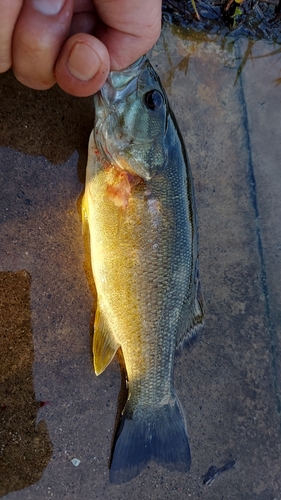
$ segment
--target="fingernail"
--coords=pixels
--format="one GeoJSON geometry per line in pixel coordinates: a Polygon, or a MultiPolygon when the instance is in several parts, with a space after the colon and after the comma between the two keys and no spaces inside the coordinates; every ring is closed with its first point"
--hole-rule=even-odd
{"type": "Polygon", "coordinates": [[[68,69],[71,74],[76,78],[82,81],[88,81],[92,79],[98,71],[101,65],[101,61],[95,51],[86,44],[77,42],[74,45],[68,59],[68,69]]]}
{"type": "Polygon", "coordinates": [[[33,0],[32,2],[34,9],[45,15],[54,15],[58,14],[61,10],[64,4],[65,0],[33,0]]]}

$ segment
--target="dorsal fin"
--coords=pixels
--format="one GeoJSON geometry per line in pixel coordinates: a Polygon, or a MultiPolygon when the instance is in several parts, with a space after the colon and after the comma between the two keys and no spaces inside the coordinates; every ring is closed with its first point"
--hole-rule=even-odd
{"type": "Polygon", "coordinates": [[[93,354],[94,352],[94,367],[96,375],[101,374],[111,362],[116,352],[119,347],[119,345],[115,340],[100,309],[99,303],[98,301],[96,311],[94,327],[93,354]]]}

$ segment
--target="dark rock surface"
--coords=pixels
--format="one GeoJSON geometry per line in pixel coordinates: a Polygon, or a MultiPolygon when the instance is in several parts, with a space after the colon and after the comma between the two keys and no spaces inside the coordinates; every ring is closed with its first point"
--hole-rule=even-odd
{"type": "Polygon", "coordinates": [[[281,43],[281,5],[280,0],[265,0],[263,1],[253,0],[224,0],[163,0],[163,11],[164,19],[172,22],[183,27],[191,27],[196,30],[211,33],[219,33],[223,35],[230,34],[235,37],[243,35],[255,39],[267,39],[265,40],[281,43]]]}

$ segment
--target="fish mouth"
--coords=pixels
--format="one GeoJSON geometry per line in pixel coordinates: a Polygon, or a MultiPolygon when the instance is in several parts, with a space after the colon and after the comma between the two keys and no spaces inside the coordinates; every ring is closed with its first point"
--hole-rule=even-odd
{"type": "Polygon", "coordinates": [[[108,77],[102,88],[94,95],[94,105],[97,115],[97,119],[104,120],[109,116],[114,114],[115,105],[121,101],[125,100],[125,98],[137,91],[138,81],[140,75],[148,61],[147,60],[146,56],[143,56],[125,70],[119,71],[114,71],[110,72],[108,77]]]}
{"type": "Polygon", "coordinates": [[[127,68],[121,71],[113,71],[109,73],[107,80],[100,91],[101,96],[107,105],[111,105],[118,102],[122,101],[126,97],[136,91],[137,89],[138,78],[147,62],[146,56],[143,56],[140,58],[127,68]]]}

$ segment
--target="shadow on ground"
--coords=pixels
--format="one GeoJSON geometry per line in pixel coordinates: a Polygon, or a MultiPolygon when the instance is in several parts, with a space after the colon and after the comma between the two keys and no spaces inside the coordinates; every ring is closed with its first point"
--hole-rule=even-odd
{"type": "Polygon", "coordinates": [[[79,181],[84,182],[87,154],[87,145],[90,132],[92,128],[94,115],[92,97],[79,99],[65,94],[57,86],[47,91],[34,91],[23,86],[14,78],[12,72],[0,75],[1,101],[1,126],[0,145],[13,148],[22,153],[34,156],[44,156],[50,163],[59,165],[67,161],[76,149],[79,155],[78,170],[79,181]]]}
{"type": "Polygon", "coordinates": [[[41,477],[52,456],[52,447],[45,421],[36,422],[38,409],[46,402],[36,401],[33,383],[33,368],[34,352],[32,338],[30,296],[30,275],[25,271],[17,272],[0,272],[0,335],[1,343],[0,366],[0,441],[1,445],[0,474],[0,497],[12,491],[19,490],[36,483],[41,477]]]}

